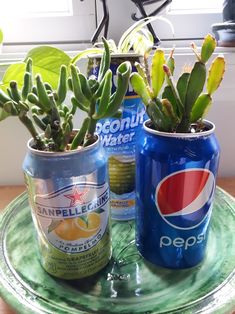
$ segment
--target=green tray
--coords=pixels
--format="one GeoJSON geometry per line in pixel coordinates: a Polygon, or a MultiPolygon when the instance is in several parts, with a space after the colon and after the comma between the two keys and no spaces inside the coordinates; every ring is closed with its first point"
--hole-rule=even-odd
{"type": "Polygon", "coordinates": [[[41,267],[37,253],[37,247],[26,193],[22,194],[7,207],[1,219],[0,226],[0,291],[3,298],[19,313],[51,313],[55,314],[66,313],[98,313],[102,314],[127,313],[142,313],[146,314],[159,313],[232,313],[235,308],[235,200],[222,190],[217,188],[206,258],[200,265],[191,269],[175,271],[154,267],[143,260],[136,250],[134,238],[134,222],[113,222],[113,258],[107,267],[95,276],[83,280],[69,281],[64,281],[56,279],[47,274],[41,267]]]}

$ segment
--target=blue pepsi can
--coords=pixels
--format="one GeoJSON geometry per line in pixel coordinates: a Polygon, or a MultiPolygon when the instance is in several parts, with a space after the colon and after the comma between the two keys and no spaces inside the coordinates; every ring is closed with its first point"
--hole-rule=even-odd
{"type": "MultiPolygon", "coordinates": [[[[147,119],[146,110],[141,98],[135,93],[131,85],[130,84],[121,106],[122,112],[122,118],[111,118],[103,119],[97,122],[96,131],[100,138],[108,158],[110,183],[110,193],[111,215],[114,220],[129,220],[135,218],[135,148],[136,142],[142,127],[143,122],[147,119]]],[[[132,65],[132,71],[136,72],[135,62],[140,62],[140,56],[136,54],[112,54],[110,67],[113,73],[112,92],[115,92],[116,88],[116,72],[119,65],[125,61],[129,61],[132,65]]],[[[98,76],[101,57],[100,55],[96,56],[91,56],[89,64],[90,64],[89,73],[98,76]]]]}
{"type": "Polygon", "coordinates": [[[212,205],[219,160],[219,146],[214,133],[215,126],[210,122],[204,121],[204,130],[200,133],[170,133],[160,132],[153,129],[150,121],[145,121],[143,129],[136,148],[136,245],[142,256],[152,263],[163,267],[177,269],[195,266],[203,260],[208,236],[208,230],[212,209],[212,205]]]}

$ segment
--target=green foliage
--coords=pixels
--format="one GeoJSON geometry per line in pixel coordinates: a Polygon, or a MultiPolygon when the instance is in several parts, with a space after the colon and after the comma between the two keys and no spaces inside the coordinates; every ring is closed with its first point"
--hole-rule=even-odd
{"type": "Polygon", "coordinates": [[[4,43],[3,42],[3,39],[4,37],[2,29],[0,29],[0,44],[4,43]]]}
{"type": "Polygon", "coordinates": [[[36,73],[40,73],[42,77],[43,81],[48,82],[54,88],[58,87],[57,86],[60,73],[60,68],[62,64],[68,67],[70,65],[71,59],[66,53],[59,49],[49,46],[40,46],[30,50],[26,56],[23,62],[22,62],[9,66],[4,75],[2,81],[1,88],[6,90],[9,85],[10,81],[16,80],[20,89],[23,85],[23,80],[26,67],[27,60],[30,59],[32,60],[33,64],[32,72],[36,74],[36,73]]]}
{"type": "Polygon", "coordinates": [[[224,56],[219,56],[215,58],[210,67],[208,74],[206,68],[206,63],[213,54],[215,47],[215,40],[211,35],[207,35],[203,42],[201,53],[199,53],[196,46],[192,43],[192,48],[197,60],[191,69],[190,73],[186,72],[181,75],[176,84],[174,83],[173,75],[175,64],[172,52],[166,62],[163,50],[157,50],[154,55],[152,61],[152,70],[150,82],[145,79],[145,74],[142,70],[131,75],[131,83],[136,93],[140,95],[146,107],[149,116],[155,129],[167,132],[181,132],[186,133],[191,132],[191,123],[197,123],[203,125],[200,121],[204,118],[210,107],[212,102],[212,95],[218,88],[223,78],[225,67],[224,56]],[[163,90],[161,98],[158,96],[162,89],[165,80],[166,85],[163,90]],[[203,92],[206,83],[207,93],[203,92]]]}
{"type": "Polygon", "coordinates": [[[87,79],[74,64],[69,64],[69,59],[60,54],[66,64],[60,66],[58,78],[54,84],[50,80],[51,85],[44,81],[40,70],[40,74],[33,75],[34,70],[48,68],[48,61],[54,62],[55,71],[58,71],[57,64],[52,55],[48,55],[48,60],[38,61],[36,67],[30,56],[34,56],[37,61],[38,51],[28,54],[24,67],[25,71],[22,80],[20,77],[20,84],[15,80],[11,80],[6,92],[0,88],[0,108],[5,115],[17,116],[29,131],[34,140],[34,148],[39,150],[48,151],[55,151],[59,152],[71,149],[75,149],[79,146],[87,146],[96,140],[95,132],[96,124],[98,119],[119,114],[119,108],[126,93],[131,72],[131,64],[127,62],[122,63],[117,70],[117,88],[115,93],[111,95],[112,73],[109,69],[110,65],[110,53],[109,46],[104,38],[105,52],[102,57],[102,67],[99,75],[99,79],[87,79]],[[73,117],[76,112],[77,108],[86,112],[87,116],[82,123],[81,129],[76,133],[73,129],[73,117]],[[64,104],[69,87],[72,92],[71,100],[72,106],[70,107],[64,104]]]}

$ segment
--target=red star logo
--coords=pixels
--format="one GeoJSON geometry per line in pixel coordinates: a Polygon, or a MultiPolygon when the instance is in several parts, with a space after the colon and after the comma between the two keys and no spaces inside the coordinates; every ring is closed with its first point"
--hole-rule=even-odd
{"type": "Polygon", "coordinates": [[[85,202],[85,197],[89,191],[89,189],[85,188],[85,189],[81,191],[76,187],[74,192],[72,193],[74,194],[63,195],[66,197],[70,199],[71,200],[70,205],[70,207],[76,206],[78,204],[84,204],[85,202]]]}

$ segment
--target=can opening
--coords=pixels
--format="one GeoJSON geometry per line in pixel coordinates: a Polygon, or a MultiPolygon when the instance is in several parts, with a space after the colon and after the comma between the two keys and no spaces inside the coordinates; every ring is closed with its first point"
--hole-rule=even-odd
{"type": "Polygon", "coordinates": [[[190,126],[190,132],[185,133],[167,132],[161,131],[156,129],[153,124],[151,120],[149,118],[144,124],[144,129],[149,132],[153,134],[164,136],[175,137],[196,137],[202,135],[208,135],[214,132],[215,128],[215,126],[212,122],[205,120],[203,120],[197,123],[192,123],[190,126]]]}

